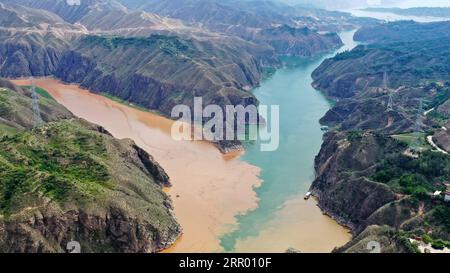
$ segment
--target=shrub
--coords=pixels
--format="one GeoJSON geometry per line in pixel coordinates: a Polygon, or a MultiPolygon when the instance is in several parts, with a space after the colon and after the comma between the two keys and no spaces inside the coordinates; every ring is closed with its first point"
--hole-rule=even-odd
{"type": "Polygon", "coordinates": [[[430,244],[433,240],[428,234],[424,234],[423,236],[422,234],[422,241],[427,244],[430,244]]]}
{"type": "Polygon", "coordinates": [[[435,249],[444,249],[446,245],[446,243],[441,239],[439,239],[437,240],[433,242],[432,242],[431,246],[435,249]]]}

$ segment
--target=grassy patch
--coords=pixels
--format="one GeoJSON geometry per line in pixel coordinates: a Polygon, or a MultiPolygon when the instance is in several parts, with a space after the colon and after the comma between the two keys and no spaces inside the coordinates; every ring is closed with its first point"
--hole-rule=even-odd
{"type": "MultiPolygon", "coordinates": [[[[35,87],[36,93],[37,93],[44,98],[52,100],[54,100],[54,98],[44,89],[39,87],[35,87]]],[[[23,88],[29,89],[32,87],[30,86],[20,86],[23,88]]]]}
{"type": "Polygon", "coordinates": [[[0,116],[4,118],[7,117],[9,117],[13,109],[12,109],[6,96],[8,96],[8,94],[9,93],[4,92],[0,93],[0,116]]]}
{"type": "Polygon", "coordinates": [[[421,238],[424,243],[429,244],[435,249],[439,249],[450,248],[450,242],[445,240],[439,239],[433,239],[430,235],[426,234],[423,234],[421,238]]]}
{"type": "Polygon", "coordinates": [[[189,41],[186,41],[174,36],[168,36],[162,35],[154,34],[148,37],[131,37],[107,36],[96,36],[92,35],[84,38],[84,41],[93,45],[101,45],[111,50],[115,49],[119,47],[134,47],[157,48],[167,54],[174,56],[180,56],[178,55],[188,56],[192,55],[194,51],[189,41]]]}
{"type": "Polygon", "coordinates": [[[9,126],[5,124],[0,123],[0,136],[2,135],[9,134],[13,134],[17,132],[18,130],[16,128],[9,126]]]}
{"type": "Polygon", "coordinates": [[[409,146],[407,147],[412,147],[416,145],[416,143],[420,145],[416,148],[427,149],[429,148],[428,144],[426,140],[426,134],[424,133],[415,134],[413,133],[406,133],[404,134],[392,135],[391,137],[396,140],[400,141],[400,142],[405,144],[409,146]],[[416,138],[418,137],[419,139],[416,138]]]}
{"type": "Polygon", "coordinates": [[[109,173],[105,163],[107,159],[106,148],[101,136],[71,121],[62,121],[48,124],[38,129],[0,137],[0,170],[2,174],[0,181],[0,209],[3,214],[8,215],[14,210],[26,205],[27,196],[43,195],[60,202],[71,201],[83,202],[101,197],[103,190],[111,187],[109,173]]]}

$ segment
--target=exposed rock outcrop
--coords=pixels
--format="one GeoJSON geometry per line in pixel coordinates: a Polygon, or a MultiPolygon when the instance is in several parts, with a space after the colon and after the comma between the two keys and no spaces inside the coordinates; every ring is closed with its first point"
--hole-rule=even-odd
{"type": "Polygon", "coordinates": [[[435,132],[434,139],[445,143],[448,118],[445,111],[450,92],[448,83],[450,76],[447,64],[448,40],[448,23],[419,24],[412,22],[399,22],[363,29],[356,34],[371,37],[363,39],[376,44],[362,45],[324,61],[313,73],[314,87],[322,91],[329,97],[338,100],[332,109],[321,119],[322,123],[332,127],[331,131],[325,135],[324,143],[315,163],[317,175],[311,189],[319,198],[319,204],[324,211],[351,228],[356,236],[347,245],[335,251],[340,252],[368,252],[367,243],[375,240],[383,245],[382,252],[416,252],[416,248],[407,239],[427,234],[435,239],[448,240],[450,227],[446,218],[450,213],[442,197],[432,195],[437,190],[445,190],[442,181],[447,181],[450,161],[445,153],[433,151],[424,138],[435,132]]]}
{"type": "Polygon", "coordinates": [[[374,166],[383,155],[384,149],[378,142],[385,140],[383,138],[370,134],[362,135],[360,139],[356,141],[349,141],[344,134],[330,132],[326,136],[320,152],[315,161],[316,171],[316,178],[311,187],[313,193],[319,197],[319,206],[327,213],[341,223],[352,228],[356,233],[366,227],[365,220],[383,205],[395,200],[395,194],[385,185],[370,180],[365,177],[374,172],[374,166]]]}
{"type": "Polygon", "coordinates": [[[66,252],[67,242],[76,241],[81,245],[81,252],[156,252],[170,247],[181,234],[181,228],[173,216],[171,201],[161,188],[170,185],[169,176],[152,157],[130,140],[117,140],[103,128],[81,119],[76,119],[63,107],[51,99],[40,97],[41,113],[45,123],[33,129],[33,114],[31,110],[31,100],[27,95],[28,91],[17,87],[10,89],[11,83],[1,80],[0,95],[0,170],[2,174],[0,181],[0,252],[66,252]],[[15,109],[3,111],[7,107],[15,109]]]}

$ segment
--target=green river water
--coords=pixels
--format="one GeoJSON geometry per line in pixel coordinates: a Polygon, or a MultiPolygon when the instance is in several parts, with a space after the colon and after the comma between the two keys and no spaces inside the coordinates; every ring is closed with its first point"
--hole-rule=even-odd
{"type": "Polygon", "coordinates": [[[314,158],[319,152],[322,141],[323,132],[318,121],[326,112],[330,108],[330,104],[325,97],[311,86],[312,81],[311,74],[315,68],[319,66],[324,59],[331,57],[341,51],[352,48],[357,45],[353,40],[354,31],[339,33],[345,45],[333,53],[311,58],[301,58],[285,57],[283,68],[279,69],[271,76],[263,81],[260,87],[255,89],[254,93],[261,103],[265,105],[280,105],[280,141],[279,148],[273,152],[266,152],[260,151],[260,146],[258,142],[247,145],[243,160],[261,168],[262,185],[255,190],[259,199],[259,203],[257,208],[244,214],[236,216],[238,221],[238,228],[232,232],[224,235],[221,239],[221,244],[225,251],[233,251],[238,241],[257,236],[264,228],[267,223],[277,217],[277,213],[291,197],[307,192],[314,178],[314,158]]]}

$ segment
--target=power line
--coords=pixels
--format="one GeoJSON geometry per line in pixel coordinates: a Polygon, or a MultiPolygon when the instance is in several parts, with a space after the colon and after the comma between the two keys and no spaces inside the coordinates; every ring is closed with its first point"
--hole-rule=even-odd
{"type": "Polygon", "coordinates": [[[33,77],[30,77],[31,88],[32,102],[32,107],[34,119],[34,128],[35,128],[41,125],[43,122],[41,115],[39,104],[39,97],[36,91],[36,89],[33,77]]]}
{"type": "Polygon", "coordinates": [[[388,94],[388,98],[387,111],[393,111],[393,90],[391,90],[388,86],[388,74],[386,69],[384,70],[383,79],[383,85],[385,92],[389,93],[388,94]]]}

